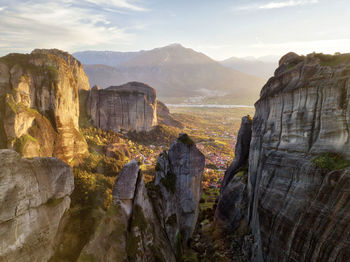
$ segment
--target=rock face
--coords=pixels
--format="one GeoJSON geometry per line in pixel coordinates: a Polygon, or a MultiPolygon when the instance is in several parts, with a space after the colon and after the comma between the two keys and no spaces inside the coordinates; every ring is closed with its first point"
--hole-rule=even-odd
{"type": "Polygon", "coordinates": [[[350,256],[350,200],[350,170],[346,159],[350,159],[349,129],[350,73],[350,55],[341,55],[331,56],[319,54],[313,54],[303,57],[290,53],[280,60],[280,65],[275,74],[262,89],[259,101],[255,104],[256,112],[253,122],[252,138],[250,146],[249,161],[248,193],[249,205],[247,211],[247,217],[255,239],[252,261],[348,261],[350,256]],[[331,163],[338,160],[337,165],[331,163]]]}
{"type": "Polygon", "coordinates": [[[78,88],[87,89],[88,85],[86,77],[79,62],[68,54],[57,50],[35,50],[30,54],[10,54],[0,59],[0,148],[10,148],[15,149],[25,157],[46,156],[55,156],[68,163],[81,158],[87,153],[87,145],[79,130],[78,120],[79,116],[79,103],[78,88]]]}
{"type": "Polygon", "coordinates": [[[183,127],[182,123],[176,120],[171,116],[169,108],[162,102],[158,100],[157,103],[157,116],[158,124],[161,124],[169,126],[173,126],[179,128],[183,128],[183,127]]]}
{"type": "Polygon", "coordinates": [[[175,262],[175,255],[160,222],[151,202],[140,170],[137,162],[133,160],[122,169],[115,183],[113,191],[113,205],[106,216],[101,223],[95,234],[88,244],[83,250],[81,255],[79,261],[95,260],[100,261],[140,261],[144,262],[153,261],[164,261],[175,262]]]}
{"type": "Polygon", "coordinates": [[[157,163],[157,174],[155,180],[146,186],[144,182],[142,173],[135,159],[123,167],[116,181],[113,190],[113,205],[105,218],[101,222],[93,237],[81,252],[79,261],[139,261],[143,262],[154,261],[172,262],[181,261],[183,249],[187,245],[187,240],[191,237],[196,224],[199,210],[199,202],[201,194],[201,184],[204,168],[204,156],[199,151],[187,135],[183,134],[171,147],[168,153],[161,154],[157,163]]]}
{"type": "Polygon", "coordinates": [[[185,134],[181,134],[177,140],[171,146],[168,152],[163,152],[158,159],[156,166],[156,175],[154,184],[159,187],[162,197],[158,199],[161,200],[159,204],[165,229],[173,247],[175,249],[180,239],[186,246],[187,240],[191,237],[195,227],[199,212],[199,202],[202,191],[201,183],[205,164],[205,157],[197,148],[192,140],[185,134]]]}
{"type": "Polygon", "coordinates": [[[99,89],[97,86],[91,89],[87,105],[87,113],[91,118],[94,125],[105,130],[112,130],[117,132],[121,129],[128,130],[147,131],[157,124],[157,110],[156,93],[154,89],[144,84],[136,82],[131,82],[124,85],[118,86],[114,86],[104,89],[99,89]]]}
{"type": "Polygon", "coordinates": [[[74,188],[74,182],[73,173],[70,167],[59,160],[54,158],[43,158],[25,159],[21,158],[19,154],[12,150],[2,149],[0,153],[0,234],[2,238],[0,246],[0,261],[14,261],[18,262],[23,261],[48,261],[53,253],[54,240],[58,230],[61,219],[63,215],[70,205],[70,195],[74,188]]]}
{"type": "Polygon", "coordinates": [[[215,225],[224,231],[228,230],[235,231],[241,225],[243,220],[247,224],[248,193],[247,183],[248,175],[248,169],[249,149],[251,140],[252,128],[252,119],[247,116],[242,118],[241,128],[240,129],[237,137],[237,141],[235,149],[235,158],[225,173],[221,188],[221,195],[215,213],[215,225]]]}

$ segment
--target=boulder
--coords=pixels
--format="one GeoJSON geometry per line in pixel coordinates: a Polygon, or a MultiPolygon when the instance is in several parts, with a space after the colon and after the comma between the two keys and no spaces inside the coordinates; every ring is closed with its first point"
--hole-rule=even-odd
{"type": "Polygon", "coordinates": [[[0,151],[0,235],[3,237],[0,245],[0,261],[16,262],[27,261],[48,261],[54,252],[54,245],[56,236],[63,216],[70,206],[70,195],[74,188],[74,179],[72,169],[60,160],[53,158],[43,158],[23,159],[19,154],[12,150],[4,149],[0,151]]]}

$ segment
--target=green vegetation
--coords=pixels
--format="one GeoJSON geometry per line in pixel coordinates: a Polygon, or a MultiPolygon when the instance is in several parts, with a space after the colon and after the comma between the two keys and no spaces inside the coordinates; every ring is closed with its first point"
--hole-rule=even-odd
{"type": "Polygon", "coordinates": [[[199,261],[197,255],[195,251],[194,253],[194,251],[190,249],[186,249],[182,257],[182,261],[185,262],[197,262],[199,261]]]}
{"type": "Polygon", "coordinates": [[[186,145],[190,146],[195,144],[193,140],[186,134],[181,134],[179,138],[178,137],[178,141],[179,141],[186,145]]]}
{"type": "Polygon", "coordinates": [[[334,67],[345,63],[350,63],[350,54],[339,54],[331,55],[319,53],[320,54],[315,54],[315,57],[319,58],[321,61],[321,65],[326,66],[334,67]]]}
{"type": "Polygon", "coordinates": [[[61,203],[62,203],[62,202],[64,198],[60,198],[56,199],[54,198],[50,198],[46,203],[47,206],[52,207],[56,206],[61,203]]]}
{"type": "Polygon", "coordinates": [[[148,225],[147,221],[143,213],[141,206],[140,207],[137,203],[134,207],[133,212],[133,218],[132,225],[135,226],[139,227],[141,231],[145,231],[147,229],[147,225],[148,225]]]}
{"type": "Polygon", "coordinates": [[[169,192],[175,193],[176,189],[176,175],[170,171],[169,170],[163,178],[161,178],[161,182],[169,192]]]}
{"type": "Polygon", "coordinates": [[[182,259],[183,251],[183,247],[181,232],[178,232],[176,235],[175,250],[176,248],[175,253],[175,255],[178,262],[183,262],[181,261],[182,259]]]}
{"type": "Polygon", "coordinates": [[[340,154],[336,153],[324,153],[313,159],[313,163],[318,167],[331,171],[332,170],[338,170],[343,169],[350,166],[350,160],[345,160],[340,154]]]}
{"type": "Polygon", "coordinates": [[[16,138],[15,142],[14,143],[14,147],[16,151],[22,154],[25,146],[26,146],[28,142],[32,142],[37,143],[37,140],[33,137],[27,134],[24,134],[26,135],[22,135],[20,138],[16,138]]]}
{"type": "Polygon", "coordinates": [[[127,133],[127,137],[135,142],[145,145],[163,145],[170,146],[170,145],[178,136],[181,130],[175,127],[162,125],[157,125],[151,130],[147,132],[143,131],[142,132],[130,131],[127,133]]]}
{"type": "Polygon", "coordinates": [[[88,128],[92,127],[91,120],[87,113],[86,107],[89,94],[89,91],[85,90],[80,90],[79,93],[79,124],[80,128],[88,128]]]}
{"type": "MultiPolygon", "coordinates": [[[[141,240],[141,236],[135,236],[134,232],[131,232],[127,239],[126,250],[127,248],[127,253],[129,261],[136,261],[137,254],[138,255],[142,255],[140,252],[139,248],[139,244],[141,240]]],[[[131,225],[131,229],[135,227],[139,228],[141,232],[141,235],[144,234],[147,229],[148,225],[147,221],[143,213],[141,206],[140,206],[136,204],[134,207],[133,211],[133,215],[131,225]]]]}
{"type": "Polygon", "coordinates": [[[91,254],[82,254],[81,259],[80,257],[79,262],[97,262],[97,260],[95,256],[91,254]]]}

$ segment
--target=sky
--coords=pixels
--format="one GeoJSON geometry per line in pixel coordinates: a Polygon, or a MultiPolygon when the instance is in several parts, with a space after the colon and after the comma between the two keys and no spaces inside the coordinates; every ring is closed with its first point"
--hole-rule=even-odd
{"type": "Polygon", "coordinates": [[[145,50],[177,43],[203,53],[215,59],[220,60],[232,57],[260,57],[272,55],[279,56],[291,51],[301,54],[316,52],[330,53],[341,52],[350,52],[350,29],[349,24],[350,0],[56,0],[0,0],[0,55],[15,52],[27,53],[36,48],[57,48],[70,52],[89,50],[132,51],[145,50]]]}

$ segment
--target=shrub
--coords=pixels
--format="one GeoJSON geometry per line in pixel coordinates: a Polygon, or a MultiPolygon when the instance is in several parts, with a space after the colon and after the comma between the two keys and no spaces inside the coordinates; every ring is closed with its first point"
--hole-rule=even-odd
{"type": "Polygon", "coordinates": [[[340,154],[336,153],[324,153],[313,159],[313,163],[318,167],[331,171],[332,170],[338,170],[343,169],[350,166],[350,160],[345,160],[340,154]]]}
{"type": "Polygon", "coordinates": [[[170,171],[168,171],[165,176],[166,177],[161,178],[161,182],[169,192],[175,193],[176,187],[176,175],[170,171]]]}
{"type": "Polygon", "coordinates": [[[178,139],[178,141],[179,141],[186,145],[190,146],[195,144],[193,140],[186,134],[181,134],[178,139]]]}

